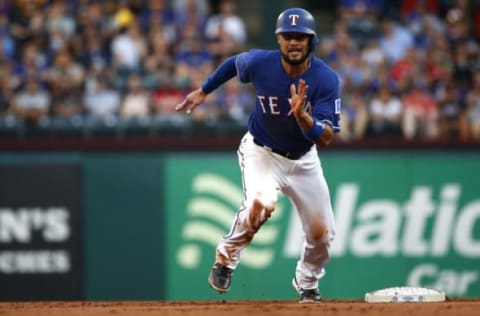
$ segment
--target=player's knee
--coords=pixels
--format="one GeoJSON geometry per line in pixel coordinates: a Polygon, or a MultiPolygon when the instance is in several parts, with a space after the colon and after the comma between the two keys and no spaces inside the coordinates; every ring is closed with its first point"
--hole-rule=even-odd
{"type": "Polygon", "coordinates": [[[271,215],[274,209],[274,202],[268,202],[266,203],[258,198],[254,198],[251,205],[248,218],[248,226],[255,232],[262,226],[264,222],[266,222],[271,215]]]}
{"type": "Polygon", "coordinates": [[[326,225],[323,222],[318,220],[315,220],[311,222],[310,227],[310,236],[312,241],[316,243],[328,243],[329,239],[328,235],[328,229],[326,225]]]}
{"type": "Polygon", "coordinates": [[[260,191],[258,191],[254,196],[252,203],[260,203],[264,209],[273,209],[275,205],[276,200],[274,194],[270,194],[260,191]]]}
{"type": "Polygon", "coordinates": [[[276,204],[275,200],[269,199],[264,199],[262,200],[258,199],[254,199],[254,204],[257,203],[257,206],[265,210],[265,215],[268,219],[270,217],[273,212],[275,208],[275,204],[276,204]]]}

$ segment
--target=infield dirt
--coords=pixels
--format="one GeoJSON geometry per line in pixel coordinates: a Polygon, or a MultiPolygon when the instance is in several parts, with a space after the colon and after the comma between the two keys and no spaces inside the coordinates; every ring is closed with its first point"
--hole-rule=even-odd
{"type": "Polygon", "coordinates": [[[161,301],[95,301],[73,302],[0,302],[0,316],[16,315],[29,316],[53,316],[60,315],[71,316],[75,315],[90,316],[101,316],[105,315],[124,316],[130,315],[143,316],[161,315],[166,316],[189,316],[224,315],[235,316],[240,315],[263,316],[301,316],[310,315],[333,316],[351,316],[355,315],[372,316],[427,316],[431,315],[440,316],[480,316],[480,300],[453,300],[437,303],[381,303],[369,304],[362,301],[341,301],[329,300],[315,304],[300,304],[294,301],[161,301]]]}

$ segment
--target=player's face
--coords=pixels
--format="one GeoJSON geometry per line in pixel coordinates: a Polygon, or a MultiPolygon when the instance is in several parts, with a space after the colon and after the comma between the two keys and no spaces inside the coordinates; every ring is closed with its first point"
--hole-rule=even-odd
{"type": "Polygon", "coordinates": [[[302,33],[290,32],[285,33],[280,33],[277,37],[282,57],[288,63],[292,65],[299,65],[303,63],[309,56],[310,44],[310,35],[302,33]]]}

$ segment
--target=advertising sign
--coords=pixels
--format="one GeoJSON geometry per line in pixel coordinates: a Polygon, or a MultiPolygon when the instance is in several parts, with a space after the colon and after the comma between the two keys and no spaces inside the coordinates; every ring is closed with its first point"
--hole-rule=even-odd
{"type": "Polygon", "coordinates": [[[82,298],[83,260],[82,247],[81,192],[82,184],[81,169],[78,165],[16,164],[1,164],[0,170],[0,300],[7,301],[16,300],[76,300],[82,298]]]}
{"type": "MultiPolygon", "coordinates": [[[[480,297],[480,160],[473,154],[452,156],[434,153],[350,154],[346,152],[322,155],[322,164],[330,189],[336,221],[336,238],[331,247],[331,261],[327,268],[327,274],[320,282],[320,290],[326,298],[362,298],[365,293],[377,289],[395,286],[421,286],[445,291],[449,297],[480,297]]],[[[281,196],[272,216],[255,237],[253,242],[242,254],[240,265],[234,273],[231,291],[222,296],[210,289],[207,282],[208,275],[215,258],[215,248],[220,237],[228,233],[234,215],[242,199],[241,175],[235,157],[228,155],[175,155],[166,160],[165,198],[167,217],[167,299],[293,299],[297,297],[290,284],[300,252],[303,233],[296,213],[285,196],[281,196]]]]}

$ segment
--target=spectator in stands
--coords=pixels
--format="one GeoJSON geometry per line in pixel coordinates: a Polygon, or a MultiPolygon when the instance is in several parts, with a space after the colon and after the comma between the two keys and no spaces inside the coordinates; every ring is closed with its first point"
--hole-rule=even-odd
{"type": "Polygon", "coordinates": [[[349,52],[358,50],[358,45],[352,39],[348,33],[346,23],[342,21],[337,21],[335,24],[334,31],[332,35],[323,37],[320,42],[319,49],[319,54],[321,58],[323,58],[335,68],[337,69],[341,67],[340,60],[340,56],[349,54],[349,52]]]}
{"type": "Polygon", "coordinates": [[[425,69],[429,87],[433,90],[440,85],[444,84],[452,78],[453,72],[453,61],[448,51],[444,50],[428,50],[425,61],[425,69]]]}
{"type": "Polygon", "coordinates": [[[425,89],[431,89],[429,78],[427,71],[427,65],[426,54],[424,50],[412,47],[407,50],[406,55],[395,63],[390,67],[390,78],[393,80],[396,91],[404,91],[410,89],[410,85],[411,81],[417,78],[420,78],[425,81],[425,89]]]}
{"type": "Polygon", "coordinates": [[[119,0],[121,1],[117,1],[117,5],[116,8],[115,13],[113,16],[113,21],[118,29],[123,29],[127,28],[133,23],[137,16],[133,13],[128,0],[119,0]]]}
{"type": "Polygon", "coordinates": [[[473,71],[480,68],[480,55],[478,46],[473,46],[469,45],[468,41],[459,41],[452,49],[450,55],[453,62],[453,77],[455,81],[458,85],[460,89],[465,90],[470,88],[473,81],[473,71]]]}
{"type": "Polygon", "coordinates": [[[190,89],[192,82],[196,77],[203,77],[213,70],[214,62],[214,58],[205,47],[205,42],[194,33],[188,38],[181,43],[179,54],[175,58],[176,65],[174,74],[176,86],[185,89],[190,89]]]}
{"type": "Polygon", "coordinates": [[[415,16],[416,18],[420,18],[426,14],[426,13],[430,14],[434,14],[436,15],[440,14],[440,7],[439,0],[401,0],[400,8],[400,12],[402,19],[409,20],[411,16],[415,16]]]}
{"type": "Polygon", "coordinates": [[[409,79],[412,75],[415,69],[419,67],[421,55],[421,51],[420,51],[413,47],[409,47],[406,51],[404,56],[392,64],[390,68],[390,74],[391,78],[397,82],[402,82],[409,79]]]}
{"type": "Polygon", "coordinates": [[[78,56],[79,60],[83,65],[87,69],[91,68],[96,63],[101,63],[106,66],[110,64],[110,59],[109,48],[105,45],[106,39],[99,33],[98,33],[94,27],[87,27],[84,31],[83,40],[84,44],[80,55],[78,56]]]}
{"type": "Polygon", "coordinates": [[[72,48],[73,39],[72,38],[76,30],[76,21],[73,16],[69,11],[64,1],[55,1],[49,4],[45,19],[45,31],[48,35],[49,42],[48,43],[48,54],[50,63],[60,51],[73,49],[72,48]]]}
{"type": "Polygon", "coordinates": [[[26,123],[36,125],[48,121],[49,116],[48,116],[50,108],[50,96],[48,92],[40,86],[37,78],[31,77],[26,79],[24,87],[17,92],[14,97],[13,100],[12,108],[17,117],[21,119],[26,123]]]}
{"type": "Polygon", "coordinates": [[[390,17],[384,17],[381,22],[381,28],[382,32],[379,39],[380,43],[380,46],[385,53],[388,63],[391,65],[404,57],[408,49],[414,45],[414,40],[412,35],[409,30],[399,23],[390,17]]]}
{"type": "Polygon", "coordinates": [[[220,0],[218,13],[210,16],[206,22],[205,35],[209,43],[209,50],[211,54],[218,58],[222,58],[239,52],[243,50],[246,44],[247,35],[245,25],[243,19],[237,15],[236,10],[235,2],[231,0],[220,0]]]}
{"type": "MultiPolygon", "coordinates": [[[[172,54],[172,49],[165,37],[163,32],[156,30],[149,34],[149,48],[147,57],[146,57],[143,65],[144,69],[149,67],[155,67],[156,69],[154,72],[158,75],[160,82],[160,86],[154,88],[158,88],[166,82],[171,80],[172,74],[176,66],[173,59],[172,54]],[[148,65],[146,64],[151,63],[148,65]]],[[[152,72],[153,68],[149,71],[152,72]]]]}
{"type": "Polygon", "coordinates": [[[385,4],[385,0],[339,0],[339,13],[340,17],[346,20],[368,20],[371,24],[375,23],[378,16],[382,11],[385,4]]]}
{"type": "Polygon", "coordinates": [[[476,70],[473,76],[473,88],[468,93],[466,98],[467,104],[467,115],[469,126],[469,132],[471,139],[476,141],[480,141],[480,70],[476,70]]]}
{"type": "Polygon", "coordinates": [[[472,12],[474,19],[473,18],[474,27],[473,25],[474,30],[474,34],[477,41],[477,42],[480,41],[480,4],[479,0],[474,0],[474,4],[472,12]]]}
{"type": "Polygon", "coordinates": [[[404,137],[408,140],[411,140],[415,138],[431,140],[437,138],[439,133],[438,128],[438,103],[430,93],[428,92],[425,78],[418,77],[413,79],[412,79],[407,90],[402,92],[402,100],[404,107],[402,127],[404,137]]]}
{"type": "Polygon", "coordinates": [[[361,45],[377,36],[378,30],[378,19],[384,8],[385,4],[385,0],[341,0],[339,4],[338,11],[340,19],[346,22],[349,35],[357,42],[361,45]]]}
{"type": "Polygon", "coordinates": [[[0,11],[0,55],[2,59],[14,60],[15,58],[16,44],[10,33],[9,19],[6,13],[0,11]]]}
{"type": "Polygon", "coordinates": [[[17,52],[21,51],[24,45],[33,41],[35,41],[40,37],[44,35],[45,22],[46,18],[44,13],[48,2],[47,0],[39,0],[37,1],[12,1],[9,11],[10,24],[9,25],[10,33],[15,42],[15,46],[19,49],[17,52]]]}
{"type": "Polygon", "coordinates": [[[402,0],[399,8],[401,20],[411,33],[415,40],[415,46],[420,47],[425,47],[425,35],[427,28],[431,27],[432,19],[437,19],[440,9],[439,0],[402,0]]]}
{"type": "Polygon", "coordinates": [[[138,16],[140,25],[143,33],[147,34],[155,32],[161,32],[167,43],[172,44],[179,40],[176,27],[177,27],[177,17],[176,13],[169,5],[169,0],[147,0],[143,9],[138,16]]]}
{"type": "Polygon", "coordinates": [[[468,123],[465,108],[465,104],[460,96],[460,92],[453,82],[448,82],[443,88],[438,102],[439,110],[439,126],[440,138],[445,140],[452,139],[464,141],[468,141],[468,123]]]}
{"type": "Polygon", "coordinates": [[[346,79],[348,78],[354,87],[362,87],[369,79],[372,75],[372,70],[367,64],[362,62],[359,50],[350,50],[347,54],[343,54],[338,56],[338,66],[336,69],[337,72],[346,79]]]}
{"type": "Polygon", "coordinates": [[[100,75],[95,79],[95,84],[90,87],[90,89],[86,90],[84,94],[83,102],[86,113],[85,113],[87,121],[94,125],[98,122],[115,121],[118,116],[121,102],[121,96],[118,91],[109,87],[110,80],[105,75],[100,75]]]}
{"type": "Polygon", "coordinates": [[[54,31],[60,31],[64,37],[69,37],[73,35],[76,29],[76,21],[74,17],[68,9],[66,2],[62,1],[53,1],[49,6],[45,21],[45,29],[47,33],[51,36],[54,31]]]}
{"type": "Polygon", "coordinates": [[[112,29],[116,27],[114,23],[113,16],[110,16],[102,11],[102,4],[106,2],[104,2],[87,1],[89,2],[77,2],[74,7],[75,12],[76,28],[76,34],[85,34],[87,29],[94,29],[96,34],[100,36],[106,36],[106,29],[112,29]]]}
{"type": "Polygon", "coordinates": [[[416,48],[424,53],[426,70],[428,73],[429,82],[433,83],[439,80],[450,80],[451,74],[453,70],[454,62],[449,44],[445,37],[443,35],[440,30],[435,30],[432,28],[428,34],[427,45],[423,47],[416,48]]]}
{"type": "Polygon", "coordinates": [[[212,1],[204,0],[175,0],[172,4],[173,9],[177,16],[180,16],[178,20],[181,24],[180,25],[186,22],[185,17],[191,17],[189,13],[194,13],[198,16],[198,20],[205,22],[206,18],[210,13],[210,7],[208,3],[212,1]]]}
{"type": "Polygon", "coordinates": [[[19,58],[18,62],[14,63],[14,69],[11,74],[13,82],[10,83],[14,84],[13,89],[18,89],[27,77],[36,77],[42,85],[45,82],[49,67],[47,63],[47,56],[39,48],[36,43],[28,43],[22,46],[22,52],[18,52],[19,58]]]}
{"type": "Polygon", "coordinates": [[[445,17],[446,21],[446,32],[445,36],[449,41],[452,46],[454,46],[460,41],[468,41],[472,43],[474,42],[472,23],[473,18],[472,17],[473,9],[470,5],[471,1],[460,1],[456,0],[453,4],[448,10],[445,17]]]}
{"type": "Polygon", "coordinates": [[[230,80],[215,93],[215,102],[220,110],[219,117],[240,123],[245,124],[247,123],[249,115],[252,111],[247,106],[251,104],[255,104],[255,96],[248,86],[243,85],[237,80],[230,80]]]}
{"type": "Polygon", "coordinates": [[[15,120],[15,114],[13,110],[12,101],[14,98],[14,92],[12,88],[8,84],[8,80],[0,70],[0,122],[7,120],[15,120]]]}
{"type": "Polygon", "coordinates": [[[353,141],[362,139],[366,133],[368,121],[368,111],[364,89],[352,86],[349,80],[343,80],[342,93],[342,110],[340,116],[340,127],[342,132],[338,136],[344,141],[353,141]]]}
{"type": "Polygon", "coordinates": [[[54,115],[68,120],[81,115],[83,111],[82,100],[82,88],[85,78],[85,71],[81,64],[74,60],[69,52],[63,49],[55,58],[54,63],[47,73],[46,78],[50,90],[52,102],[51,109],[54,115]]]}
{"type": "Polygon", "coordinates": [[[368,80],[365,84],[365,87],[369,93],[370,92],[374,93],[378,91],[378,88],[382,85],[386,85],[390,87],[393,91],[398,92],[400,89],[401,91],[399,83],[392,78],[390,74],[391,70],[387,63],[380,64],[373,74],[368,80]]]}
{"type": "Polygon", "coordinates": [[[121,118],[127,121],[144,120],[148,119],[151,113],[151,97],[150,92],[143,87],[142,80],[141,76],[135,74],[131,74],[128,79],[128,85],[127,90],[124,96],[120,106],[120,114],[121,118]]]}
{"type": "Polygon", "coordinates": [[[111,50],[113,59],[112,61],[115,68],[126,71],[127,75],[133,72],[139,71],[142,59],[147,53],[148,46],[145,38],[141,31],[138,21],[132,20],[126,27],[122,29],[121,33],[114,37],[111,46],[111,50]]]}
{"type": "Polygon", "coordinates": [[[210,13],[208,4],[206,0],[176,0],[173,4],[174,10],[176,17],[176,24],[178,32],[178,38],[180,42],[189,36],[189,31],[185,31],[185,26],[193,27],[197,32],[197,36],[204,38],[205,36],[205,29],[208,17],[210,13]]]}
{"type": "Polygon", "coordinates": [[[327,60],[332,67],[346,80],[349,80],[350,83],[355,86],[362,86],[371,76],[372,71],[376,71],[368,64],[363,62],[359,48],[360,46],[354,41],[352,39],[345,28],[345,23],[338,22],[335,26],[335,32],[333,38],[324,38],[320,46],[320,55],[327,60]]]}
{"type": "Polygon", "coordinates": [[[141,72],[142,82],[143,87],[150,91],[160,88],[165,81],[169,79],[164,76],[164,74],[158,66],[155,58],[151,55],[144,58],[141,72]]]}
{"type": "Polygon", "coordinates": [[[369,120],[367,134],[376,137],[393,137],[402,135],[401,128],[403,109],[403,105],[400,99],[392,93],[391,89],[388,85],[382,84],[378,89],[372,100],[369,102],[368,113],[369,120]]]}
{"type": "Polygon", "coordinates": [[[365,45],[360,54],[361,61],[369,68],[375,71],[379,68],[378,67],[386,63],[386,55],[384,51],[380,48],[379,43],[377,39],[371,39],[366,41],[365,45]]]}
{"type": "Polygon", "coordinates": [[[179,89],[169,83],[165,83],[162,88],[154,91],[152,95],[152,107],[153,115],[159,118],[165,118],[169,116],[179,116],[178,114],[171,105],[173,104],[177,104],[183,100],[184,94],[181,89],[179,89]]]}

